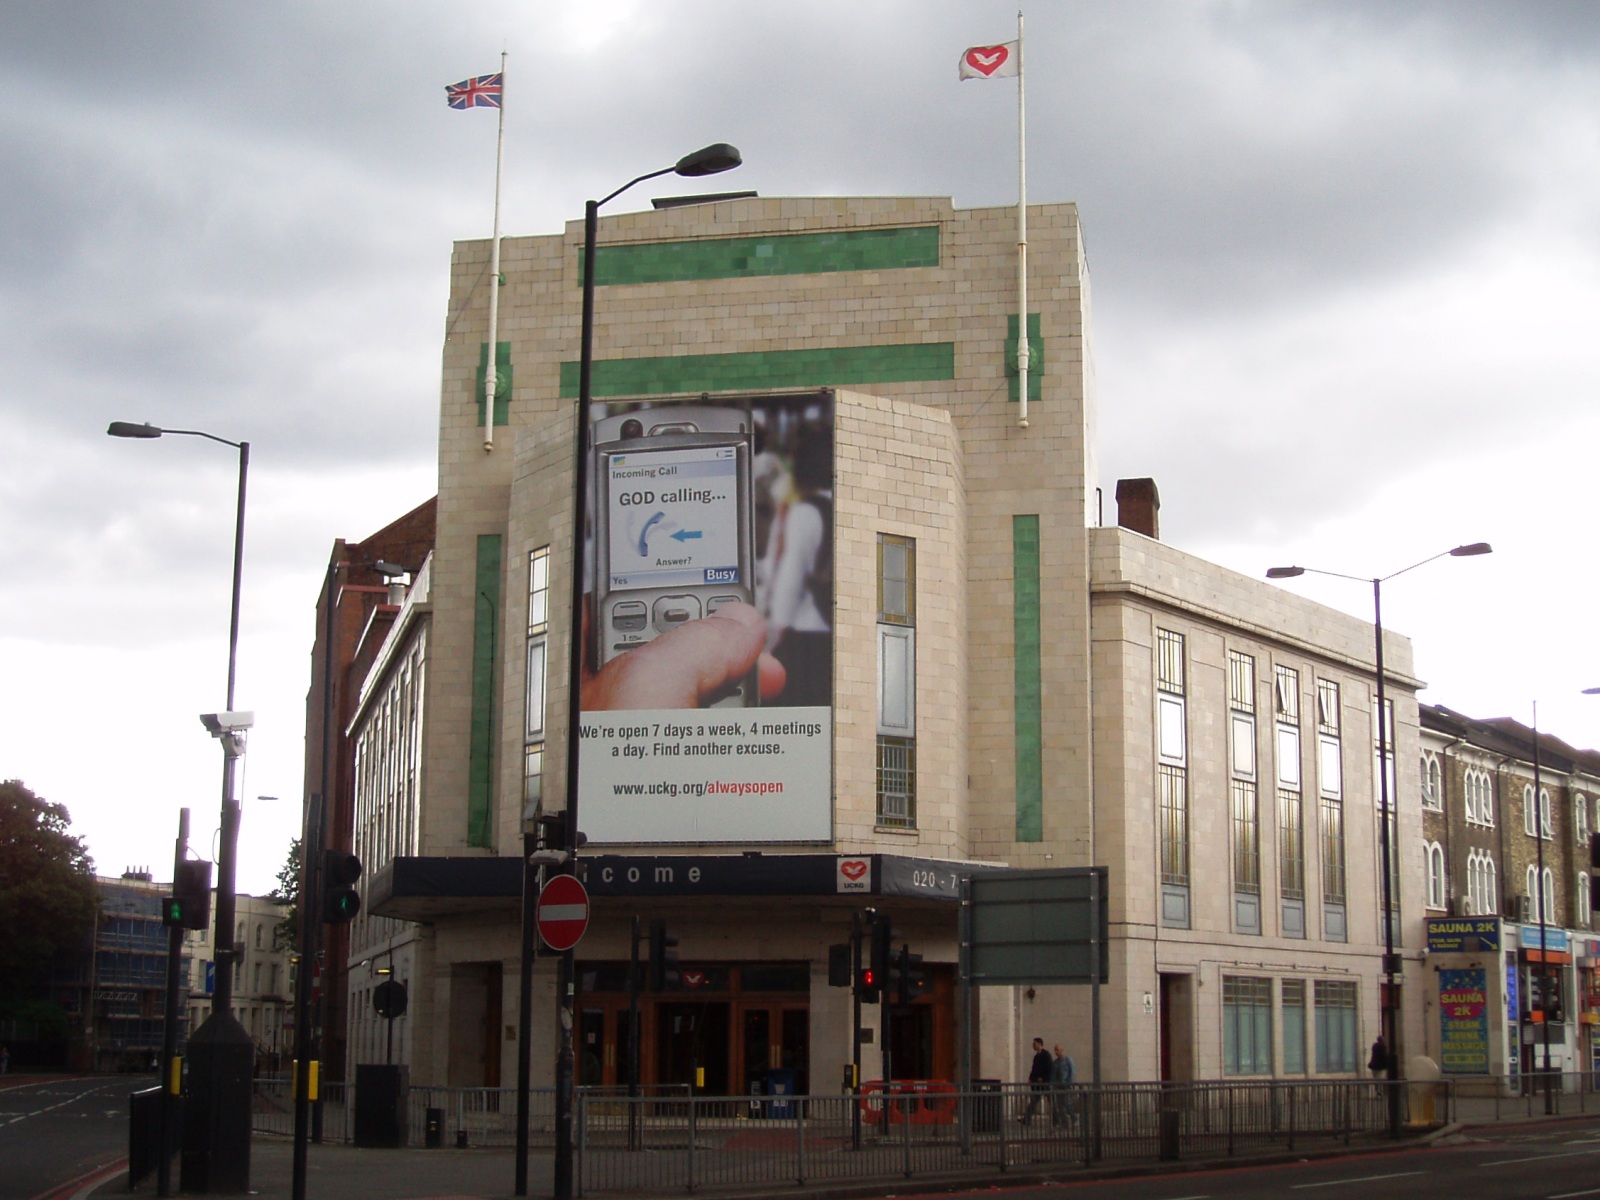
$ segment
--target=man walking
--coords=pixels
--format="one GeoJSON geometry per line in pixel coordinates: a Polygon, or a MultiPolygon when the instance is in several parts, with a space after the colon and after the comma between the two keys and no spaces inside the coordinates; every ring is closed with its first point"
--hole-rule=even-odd
{"type": "Polygon", "coordinates": [[[1051,1054],[1046,1049],[1042,1038],[1036,1037],[1031,1041],[1034,1053],[1028,1079],[1031,1093],[1024,1114],[1018,1118],[1019,1124],[1026,1125],[1037,1112],[1041,1101],[1048,1089],[1052,1075],[1053,1061],[1051,1054]]]}
{"type": "Polygon", "coordinates": [[[1073,1114],[1074,1107],[1071,1089],[1075,1079],[1075,1063],[1060,1044],[1055,1044],[1051,1073],[1051,1102],[1052,1124],[1058,1127],[1066,1126],[1073,1114]]]}

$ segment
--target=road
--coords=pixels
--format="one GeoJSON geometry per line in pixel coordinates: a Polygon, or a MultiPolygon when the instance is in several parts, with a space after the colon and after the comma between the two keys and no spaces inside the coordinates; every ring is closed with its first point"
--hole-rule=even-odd
{"type": "Polygon", "coordinates": [[[11,1076],[0,1080],[0,1195],[0,1200],[31,1200],[50,1195],[126,1157],[131,1092],[154,1085],[154,1077],[128,1076],[86,1076],[33,1081],[11,1076]]]}
{"type": "MultiPolygon", "coordinates": [[[[1106,1182],[1003,1188],[1005,1200],[1202,1200],[1418,1200],[1435,1197],[1453,1200],[1600,1200],[1600,1123],[1591,1118],[1503,1130],[1476,1130],[1469,1139],[1448,1145],[1271,1166],[1228,1168],[1106,1182]]],[[[996,1189],[984,1187],[964,1194],[994,1199],[996,1189]]]]}

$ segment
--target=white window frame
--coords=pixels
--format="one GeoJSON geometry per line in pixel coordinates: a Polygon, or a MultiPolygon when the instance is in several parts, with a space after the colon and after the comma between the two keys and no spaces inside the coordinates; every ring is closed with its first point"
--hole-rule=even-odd
{"type": "Polygon", "coordinates": [[[1443,911],[1447,906],[1446,872],[1444,852],[1441,844],[1435,841],[1425,843],[1425,855],[1427,876],[1426,899],[1426,906],[1430,909],[1443,911]]]}

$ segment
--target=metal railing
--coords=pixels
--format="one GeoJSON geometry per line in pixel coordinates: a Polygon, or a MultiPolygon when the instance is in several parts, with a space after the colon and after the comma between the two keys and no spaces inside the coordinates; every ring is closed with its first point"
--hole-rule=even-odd
{"type": "MultiPolygon", "coordinates": [[[[1454,1121],[1491,1121],[1600,1112],[1596,1073],[1541,1076],[1455,1077],[1434,1083],[1376,1080],[1265,1080],[1111,1084],[1039,1090],[1024,1084],[981,1083],[970,1092],[927,1080],[833,1096],[754,1095],[729,1097],[694,1095],[684,1086],[648,1087],[632,1098],[621,1088],[579,1088],[574,1112],[578,1178],[584,1191],[650,1193],[796,1185],[835,1181],[891,1181],[1053,1166],[1210,1159],[1384,1140],[1389,1136],[1388,1088],[1397,1087],[1405,1130],[1418,1133],[1454,1121]]],[[[430,1124],[443,1147],[510,1149],[516,1142],[514,1089],[412,1087],[408,1099],[408,1144],[421,1147],[430,1124]]],[[[287,1137],[293,1130],[293,1100],[287,1077],[256,1080],[254,1130],[287,1137]]],[[[321,1141],[350,1143],[354,1138],[354,1086],[335,1083],[322,1086],[321,1141]]],[[[537,1155],[553,1150],[554,1093],[543,1087],[530,1096],[530,1144],[537,1155]]]]}

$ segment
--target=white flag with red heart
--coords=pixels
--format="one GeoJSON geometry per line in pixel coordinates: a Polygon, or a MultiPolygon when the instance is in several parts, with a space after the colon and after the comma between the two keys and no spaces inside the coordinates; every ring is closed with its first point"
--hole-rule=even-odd
{"type": "Polygon", "coordinates": [[[1019,74],[1020,58],[1018,41],[993,45],[972,47],[962,53],[959,65],[959,79],[964,80],[978,78],[1015,77],[1019,74]]]}

